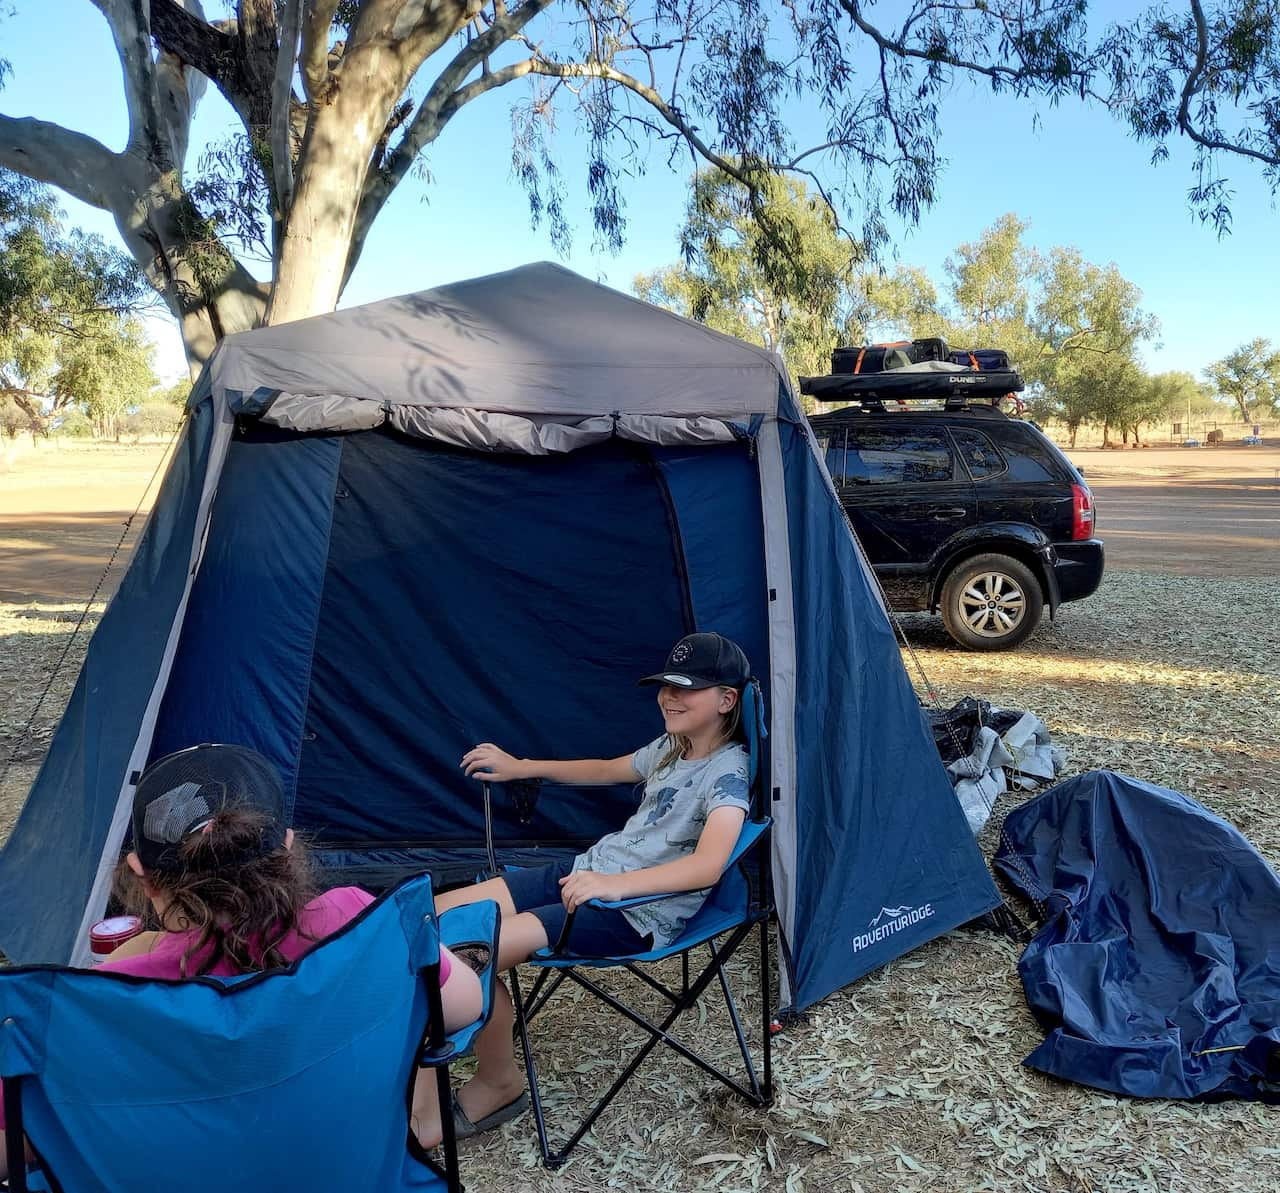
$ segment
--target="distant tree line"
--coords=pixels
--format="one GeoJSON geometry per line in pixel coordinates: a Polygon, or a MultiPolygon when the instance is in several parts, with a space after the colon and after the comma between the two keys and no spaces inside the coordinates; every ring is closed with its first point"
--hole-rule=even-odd
{"type": "Polygon", "coordinates": [[[153,349],[137,316],[155,301],[132,260],[100,239],[66,226],[64,216],[49,190],[17,175],[0,170],[0,431],[12,437],[26,430],[37,436],[56,430],[117,439],[121,433],[162,433],[176,424],[189,384],[160,392],[152,364],[153,349]]]}
{"type": "Polygon", "coordinates": [[[944,263],[941,291],[923,268],[900,264],[886,271],[841,231],[823,201],[798,181],[779,179],[768,188],[763,208],[731,175],[710,168],[696,173],[680,237],[681,263],[635,278],[637,295],[782,354],[794,378],[828,372],[832,347],[896,339],[942,335],[955,348],[996,347],[1006,351],[1026,382],[1025,399],[1037,420],[1061,422],[1073,441],[1082,426],[1101,427],[1104,442],[1140,440],[1144,427],[1183,419],[1187,412],[1226,420],[1234,410],[1245,421],[1280,413],[1280,354],[1259,338],[1205,367],[1203,382],[1187,372],[1147,373],[1139,353],[1159,335],[1159,320],[1142,308],[1142,292],[1113,265],[1089,263],[1075,247],[1056,247],[1044,254],[1027,244],[1028,224],[1011,213],[1001,217],[974,242],[960,244],[944,263]]]}

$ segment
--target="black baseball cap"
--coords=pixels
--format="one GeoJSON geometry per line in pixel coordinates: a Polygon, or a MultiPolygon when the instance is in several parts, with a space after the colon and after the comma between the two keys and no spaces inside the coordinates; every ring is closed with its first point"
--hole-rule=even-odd
{"type": "Polygon", "coordinates": [[[746,655],[736,643],[720,634],[712,632],[702,632],[689,635],[677,642],[670,652],[663,670],[640,680],[640,684],[668,684],[689,689],[701,689],[716,686],[742,688],[751,679],[751,669],[746,655]]]}
{"type": "Polygon", "coordinates": [[[178,846],[190,835],[203,829],[217,812],[231,805],[264,813],[268,821],[256,845],[232,858],[211,850],[210,861],[217,866],[241,864],[272,852],[283,845],[287,828],[285,795],[278,769],[262,755],[247,747],[228,744],[203,744],[166,755],[150,764],[141,775],[133,796],[133,847],[146,870],[173,871],[184,869],[188,863],[180,857],[178,846]]]}

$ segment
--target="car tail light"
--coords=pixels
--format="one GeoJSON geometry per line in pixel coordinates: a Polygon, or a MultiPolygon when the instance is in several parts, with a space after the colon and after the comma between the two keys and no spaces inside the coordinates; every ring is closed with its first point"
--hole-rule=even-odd
{"type": "Polygon", "coordinates": [[[1073,516],[1072,541],[1089,540],[1093,535],[1095,523],[1095,514],[1092,495],[1089,489],[1081,484],[1072,484],[1073,504],[1073,516]]]}

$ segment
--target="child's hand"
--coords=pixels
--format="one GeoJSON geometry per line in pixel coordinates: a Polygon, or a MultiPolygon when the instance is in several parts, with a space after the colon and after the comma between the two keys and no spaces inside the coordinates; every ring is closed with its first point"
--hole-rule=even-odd
{"type": "Polygon", "coordinates": [[[525,777],[519,760],[491,743],[483,743],[474,747],[464,755],[461,764],[466,775],[484,781],[507,782],[525,777]]]}
{"type": "Polygon", "coordinates": [[[593,898],[610,903],[627,897],[622,884],[621,876],[581,870],[560,879],[562,901],[568,911],[573,911],[593,898]]]}

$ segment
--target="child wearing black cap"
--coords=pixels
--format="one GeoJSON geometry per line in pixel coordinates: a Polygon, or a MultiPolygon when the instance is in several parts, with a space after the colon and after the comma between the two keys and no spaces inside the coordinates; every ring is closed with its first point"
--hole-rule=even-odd
{"type": "MultiPolygon", "coordinates": [[[[517,759],[490,742],[474,746],[461,761],[467,776],[494,782],[534,778],[565,784],[644,783],[644,796],[636,812],[618,832],[610,833],[572,861],[518,871],[437,897],[437,910],[483,899],[494,899],[503,911],[499,964],[505,970],[559,939],[569,911],[576,913],[567,949],[581,955],[624,956],[671,944],[700,907],[728,861],[749,809],[748,757],[738,740],[742,692],[752,677],[748,660],[737,644],[717,633],[697,633],[681,639],[672,649],[662,670],[639,681],[657,686],[665,733],[633,753],[612,759],[552,760],[517,759]],[[639,896],[676,893],[676,897],[620,911],[587,906],[590,900],[613,901],[639,896]]],[[[521,1114],[528,1104],[523,1075],[511,1051],[514,1014],[506,988],[500,982],[490,1023],[477,1035],[477,1074],[459,1090],[453,1110],[459,1138],[486,1131],[521,1114]]]]}

